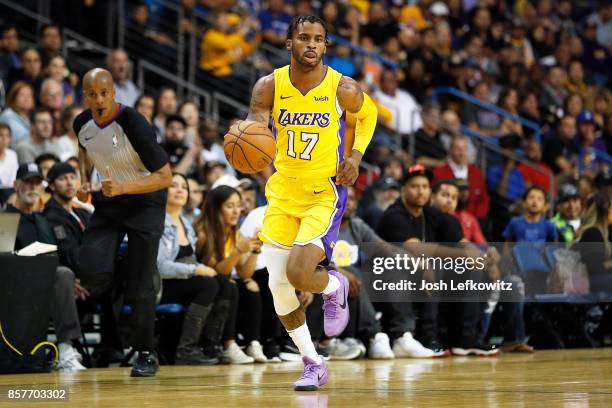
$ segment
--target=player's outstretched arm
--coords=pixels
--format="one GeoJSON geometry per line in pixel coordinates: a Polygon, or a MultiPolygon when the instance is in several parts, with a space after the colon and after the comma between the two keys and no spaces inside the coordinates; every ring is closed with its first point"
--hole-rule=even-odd
{"type": "Polygon", "coordinates": [[[268,125],[269,120],[274,101],[274,74],[270,74],[260,78],[255,84],[253,88],[248,115],[246,119],[249,120],[259,122],[268,125]]]}
{"type": "Polygon", "coordinates": [[[345,158],[340,165],[336,179],[336,183],[340,185],[352,185],[357,178],[361,159],[373,135],[376,124],[377,116],[377,110],[374,104],[368,95],[363,93],[356,81],[348,77],[342,77],[338,87],[338,98],[342,108],[356,117],[355,138],[352,151],[350,156],[345,158]]]}

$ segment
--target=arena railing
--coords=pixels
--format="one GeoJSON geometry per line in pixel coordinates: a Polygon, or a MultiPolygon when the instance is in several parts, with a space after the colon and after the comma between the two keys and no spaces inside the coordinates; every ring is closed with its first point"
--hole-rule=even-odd
{"type": "Polygon", "coordinates": [[[534,131],[536,138],[539,143],[541,142],[541,131],[540,127],[537,123],[514,114],[491,103],[481,101],[481,100],[471,95],[465,93],[453,87],[439,87],[434,89],[432,98],[435,103],[441,95],[450,95],[471,103],[483,109],[491,111],[503,117],[519,123],[524,126],[534,131]]]}

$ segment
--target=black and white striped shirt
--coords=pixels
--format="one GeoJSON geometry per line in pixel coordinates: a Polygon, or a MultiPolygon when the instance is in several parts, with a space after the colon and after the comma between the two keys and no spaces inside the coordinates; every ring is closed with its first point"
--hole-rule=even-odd
{"type": "MultiPolygon", "coordinates": [[[[98,173],[105,179],[107,174],[106,170],[108,166],[117,182],[133,182],[147,176],[163,167],[168,161],[167,155],[163,149],[156,141],[154,129],[141,114],[131,108],[120,105],[120,109],[115,117],[105,124],[98,124],[94,119],[89,109],[81,113],[75,118],[73,126],[81,147],[86,150],[89,157],[98,173]]],[[[150,204],[160,204],[165,205],[165,189],[153,193],[109,198],[103,197],[97,197],[97,201],[150,204]]]]}

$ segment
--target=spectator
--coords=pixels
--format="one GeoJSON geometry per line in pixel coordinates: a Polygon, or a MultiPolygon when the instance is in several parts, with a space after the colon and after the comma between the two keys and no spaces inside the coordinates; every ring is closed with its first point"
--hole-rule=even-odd
{"type": "Polygon", "coordinates": [[[439,167],[444,165],[447,152],[441,140],[440,125],[440,109],[438,105],[432,104],[426,104],[423,108],[421,115],[423,125],[414,135],[414,155],[417,163],[423,164],[427,168],[439,167]]]}
{"type": "Polygon", "coordinates": [[[606,152],[606,146],[604,141],[595,135],[595,127],[594,116],[591,111],[586,110],[580,113],[577,119],[578,130],[578,134],[574,141],[576,148],[581,156],[582,171],[594,177],[598,172],[605,169],[609,164],[599,157],[596,152],[606,152]]]}
{"type": "Polygon", "coordinates": [[[463,233],[465,239],[477,245],[484,245],[487,243],[477,218],[467,210],[470,202],[470,193],[468,180],[464,179],[456,179],[455,181],[459,191],[457,206],[457,208],[454,214],[461,225],[463,233]]]}
{"type": "Polygon", "coordinates": [[[9,126],[4,123],[0,123],[0,208],[4,202],[4,191],[10,191],[13,187],[18,167],[17,155],[13,150],[8,147],[11,145],[11,130],[9,126]]]}
{"type": "Polygon", "coordinates": [[[203,166],[203,172],[204,176],[205,184],[209,189],[212,189],[212,185],[219,179],[223,176],[227,174],[226,169],[226,164],[222,162],[213,160],[214,161],[206,161],[203,166]]]}
{"type": "Polygon", "coordinates": [[[612,49],[612,4],[604,1],[600,3],[596,11],[588,17],[588,22],[596,24],[597,32],[596,37],[599,44],[608,49],[612,49]]]}
{"type": "Polygon", "coordinates": [[[52,136],[58,136],[62,134],[61,114],[64,107],[64,97],[61,83],[49,78],[44,81],[41,86],[40,95],[41,107],[47,110],[51,115],[53,119],[53,129],[52,136]]]}
{"type": "Polygon", "coordinates": [[[48,183],[47,176],[49,171],[55,164],[59,162],[59,158],[55,154],[49,153],[44,153],[36,157],[35,162],[40,172],[43,177],[43,184],[47,185],[42,187],[39,196],[39,202],[36,207],[36,210],[42,211],[47,203],[52,197],[52,191],[48,187],[48,183]]]}
{"type": "Polygon", "coordinates": [[[352,54],[351,48],[344,44],[340,43],[334,45],[333,54],[327,56],[326,61],[327,65],[346,76],[354,77],[358,75],[359,69],[352,54]]]}
{"type": "Polygon", "coordinates": [[[289,62],[289,58],[284,51],[287,31],[292,18],[285,10],[284,0],[270,0],[267,8],[259,12],[258,19],[261,27],[262,41],[282,52],[280,53],[265,53],[266,57],[269,59],[273,66],[282,66],[289,62]]]}
{"type": "Polygon", "coordinates": [[[605,117],[608,113],[612,113],[612,96],[612,92],[605,92],[603,91],[596,94],[594,99],[593,106],[593,111],[595,123],[599,129],[605,127],[605,117]]]}
{"type": "Polygon", "coordinates": [[[185,121],[187,125],[186,128],[186,142],[188,146],[192,146],[199,137],[198,133],[199,117],[199,107],[195,103],[190,101],[186,101],[180,105],[178,111],[185,121]]]}
{"type": "MultiPolygon", "coordinates": [[[[342,218],[338,239],[332,257],[334,264],[349,279],[349,298],[354,298],[358,298],[358,310],[354,314],[359,315],[355,331],[359,337],[369,340],[368,356],[373,359],[390,359],[395,357],[390,345],[389,336],[383,332],[381,324],[376,318],[376,311],[365,286],[361,284],[364,273],[370,273],[362,269],[366,259],[363,257],[373,255],[366,252],[376,244],[383,244],[384,242],[365,222],[354,214],[357,207],[357,200],[354,188],[350,185],[347,189],[347,206],[342,218]],[[340,256],[342,248],[348,248],[350,253],[354,254],[345,259],[340,256]],[[363,251],[358,250],[363,247],[363,251]]],[[[402,305],[389,304],[391,312],[396,315],[402,315],[402,305]]],[[[341,341],[350,347],[351,342],[346,338],[341,341]]],[[[349,299],[349,308],[355,304],[349,299]]]]}
{"type": "MultiPolygon", "coordinates": [[[[75,294],[80,297],[86,296],[86,291],[76,282],[74,273],[67,267],[60,265],[56,270],[53,290],[52,315],[58,343],[59,355],[58,370],[68,372],[86,370],[80,362],[83,357],[72,347],[72,341],[81,338],[81,330],[75,300],[75,294]]],[[[52,228],[43,215],[35,211],[43,178],[34,164],[22,164],[18,170],[15,184],[16,200],[14,206],[9,204],[6,210],[7,212],[20,214],[19,226],[15,243],[15,250],[19,250],[37,241],[43,243],[56,244],[52,228]]]]}
{"type": "Polygon", "coordinates": [[[360,39],[361,15],[357,7],[353,5],[347,5],[342,21],[338,30],[338,35],[349,41],[354,45],[358,45],[360,39]]]}
{"type": "MultiPolygon", "coordinates": [[[[206,199],[202,216],[196,220],[194,226],[198,238],[196,247],[198,259],[204,264],[210,266],[220,275],[224,275],[229,279],[232,274],[232,270],[236,268],[237,278],[247,280],[252,277],[257,259],[257,252],[263,243],[256,237],[243,237],[239,232],[237,226],[239,219],[242,199],[238,191],[228,186],[221,186],[208,193],[206,199]]],[[[223,307],[223,314],[228,317],[222,333],[215,331],[210,335],[220,336],[212,340],[213,344],[223,339],[225,349],[224,357],[234,364],[252,363],[255,359],[246,355],[235,342],[235,329],[238,306],[238,292],[237,285],[233,282],[229,285],[233,293],[230,304],[223,307]]],[[[254,320],[261,319],[261,310],[253,309],[250,318],[254,320]]]]}
{"type": "Polygon", "coordinates": [[[568,95],[568,91],[565,87],[566,79],[566,71],[560,66],[553,66],[548,71],[547,79],[544,85],[539,101],[539,107],[544,112],[551,115],[556,115],[558,111],[562,110],[564,101],[568,95]]]}
{"type": "MultiPolygon", "coordinates": [[[[60,264],[74,272],[79,270],[79,257],[82,238],[85,230],[89,224],[90,218],[89,212],[80,208],[75,208],[73,202],[81,182],[76,169],[67,163],[58,162],[49,169],[46,177],[49,187],[52,192],[52,197],[45,205],[43,215],[50,225],[53,231],[55,239],[58,245],[58,251],[60,259],[60,264]]],[[[81,283],[76,278],[76,284],[81,283]]]]}
{"type": "MultiPolygon", "coordinates": [[[[493,136],[498,136],[500,132],[500,128],[502,124],[501,118],[494,112],[488,109],[483,109],[471,103],[467,103],[463,108],[461,115],[462,122],[466,123],[472,129],[484,135],[493,136]]],[[[482,102],[487,104],[491,103],[489,94],[490,90],[489,86],[486,82],[482,81],[475,85],[472,95],[482,102]]]]}
{"type": "Polygon", "coordinates": [[[176,113],[177,109],[177,98],[176,91],[171,88],[162,88],[159,92],[156,104],[156,109],[153,122],[157,130],[157,134],[162,137],[162,141],[165,133],[166,124],[166,120],[168,116],[176,113]]]}
{"type": "MultiPolygon", "coordinates": [[[[201,155],[201,162],[216,161],[223,163],[227,166],[228,164],[223,148],[222,140],[217,122],[209,118],[204,118],[200,120],[199,131],[199,136],[202,142],[203,148],[201,155]]],[[[229,173],[233,174],[232,169],[228,169],[229,173]]]]}
{"type": "Polygon", "coordinates": [[[75,133],[72,125],[75,119],[83,110],[81,107],[69,106],[62,111],[61,119],[62,131],[62,136],[56,139],[59,146],[60,156],[59,155],[60,160],[65,161],[70,157],[78,157],[79,147],[78,137],[75,133]]]}
{"type": "Polygon", "coordinates": [[[190,221],[181,215],[183,209],[189,198],[189,188],[186,177],[175,173],[168,191],[164,232],[159,244],[159,250],[157,259],[158,269],[163,282],[160,303],[177,303],[186,305],[188,309],[182,327],[180,337],[174,360],[175,364],[186,364],[195,365],[216,364],[220,360],[215,356],[205,356],[200,346],[200,338],[207,335],[203,332],[207,320],[217,301],[226,301],[229,295],[227,279],[217,277],[217,272],[212,268],[197,262],[194,251],[195,250],[196,236],[190,221]],[[224,291],[219,291],[222,286],[224,291]]]}
{"type": "MultiPolygon", "coordinates": [[[[445,149],[448,152],[454,137],[461,136],[461,122],[459,117],[455,111],[448,109],[442,113],[441,118],[442,123],[441,128],[442,133],[440,138],[445,149]]],[[[468,145],[468,150],[467,154],[469,163],[475,163],[477,158],[477,150],[473,142],[470,138],[466,138],[468,145]]]]}
{"type": "Polygon", "coordinates": [[[418,113],[420,108],[415,99],[408,93],[398,88],[398,80],[397,73],[388,69],[384,69],[381,75],[381,81],[380,88],[375,91],[373,95],[380,104],[385,108],[391,111],[392,119],[390,125],[391,129],[403,135],[408,135],[420,128],[422,124],[420,116],[418,113]]]}
{"type": "Polygon", "coordinates": [[[38,50],[41,58],[42,66],[47,66],[52,57],[57,55],[61,55],[62,40],[61,39],[60,26],[53,24],[47,24],[40,29],[39,38],[39,44],[40,46],[38,50]]]}
{"type": "Polygon", "coordinates": [[[571,116],[575,118],[584,110],[584,100],[579,94],[573,93],[564,100],[563,114],[571,116]]]}
{"type": "Polygon", "coordinates": [[[600,86],[605,86],[610,79],[609,69],[612,63],[612,56],[610,50],[598,43],[597,38],[597,25],[594,21],[587,21],[584,28],[582,40],[583,44],[583,49],[582,60],[584,65],[587,70],[587,74],[592,81],[600,86]]]}
{"type": "Polygon", "coordinates": [[[156,102],[153,96],[144,94],[139,97],[135,102],[134,106],[137,111],[142,114],[149,123],[153,124],[155,112],[156,112],[156,102]]]}
{"type": "Polygon", "coordinates": [[[584,98],[587,92],[587,86],[584,81],[584,71],[582,63],[578,60],[574,60],[570,62],[568,70],[568,74],[565,86],[568,91],[579,95],[584,98]]]}
{"type": "Polygon", "coordinates": [[[192,223],[198,218],[201,213],[202,206],[204,201],[204,192],[205,188],[194,178],[188,178],[189,198],[188,202],[185,205],[183,211],[183,216],[185,217],[192,223]]]}
{"type": "Polygon", "coordinates": [[[577,161],[578,150],[574,142],[576,135],[576,119],[569,115],[565,115],[560,121],[555,133],[545,142],[544,147],[543,158],[545,163],[554,170],[555,174],[561,173],[567,175],[572,175],[576,167],[577,161]]]}
{"type": "Polygon", "coordinates": [[[129,107],[134,107],[137,100],[141,93],[130,78],[131,66],[128,55],[124,49],[114,49],[107,56],[106,64],[115,82],[116,96],[117,102],[129,107]]]}
{"type": "Polygon", "coordinates": [[[17,71],[21,69],[21,61],[19,55],[19,35],[16,27],[7,23],[0,30],[0,79],[7,79],[9,74],[13,71],[17,71]]]}
{"type": "Polygon", "coordinates": [[[469,162],[468,157],[468,139],[463,136],[453,138],[449,150],[448,159],[445,165],[438,167],[433,170],[433,183],[447,179],[464,179],[468,180],[470,193],[469,202],[466,210],[480,220],[484,220],[488,216],[490,200],[488,195],[484,176],[481,170],[469,162]]]}
{"type": "MultiPolygon", "coordinates": [[[[401,196],[385,213],[378,226],[379,235],[387,241],[403,243],[407,250],[421,251],[420,243],[457,243],[463,240],[461,228],[455,217],[427,204],[431,195],[430,182],[423,165],[415,165],[410,168],[403,182],[401,196]]],[[[404,318],[404,326],[407,332],[402,335],[402,340],[393,345],[395,356],[430,357],[446,355],[447,351],[438,341],[438,309],[436,301],[423,302],[422,320],[423,345],[414,340],[410,332],[415,328],[410,302],[404,318]]],[[[477,302],[461,303],[458,308],[461,312],[461,332],[453,341],[453,350],[464,355],[472,353],[479,355],[492,355],[498,353],[497,349],[484,344],[480,344],[477,338],[477,327],[480,307],[477,302]]],[[[480,279],[475,275],[469,278],[480,279]]]]}
{"type": "Polygon", "coordinates": [[[370,38],[376,46],[381,46],[391,38],[396,36],[399,31],[398,24],[389,17],[387,10],[382,2],[372,2],[369,8],[367,23],[362,28],[361,33],[361,37],[370,38]]]}
{"type": "Polygon", "coordinates": [[[376,229],[385,210],[398,199],[400,194],[399,189],[399,183],[394,177],[387,176],[380,179],[374,186],[373,197],[374,195],[374,201],[367,208],[364,213],[364,220],[371,228],[376,229]]]}
{"type": "Polygon", "coordinates": [[[524,141],[524,150],[525,156],[529,163],[527,164],[522,162],[517,165],[517,169],[520,171],[527,186],[536,186],[548,192],[552,188],[551,179],[552,172],[548,166],[548,165],[542,162],[542,153],[540,145],[535,137],[530,137],[524,141]]]}
{"type": "Polygon", "coordinates": [[[527,189],[523,197],[524,215],[518,216],[513,218],[504,231],[503,235],[506,241],[505,249],[504,253],[509,255],[510,243],[521,242],[530,242],[534,243],[541,242],[557,242],[558,238],[557,230],[553,224],[545,218],[545,214],[548,208],[547,195],[543,189],[534,186],[527,189]]]}
{"type": "Polygon", "coordinates": [[[188,148],[186,141],[186,123],[182,116],[176,114],[172,114],[166,118],[166,130],[163,145],[169,159],[170,164],[174,172],[186,175],[192,173],[195,168],[196,162],[200,154],[201,146],[198,144],[188,148]]]}
{"type": "Polygon", "coordinates": [[[82,101],[81,94],[82,90],[76,91],[75,88],[70,81],[71,76],[67,69],[65,58],[59,54],[50,59],[48,64],[45,68],[47,76],[51,79],[62,85],[63,98],[62,105],[63,106],[79,105],[82,101]]]}
{"type": "Polygon", "coordinates": [[[31,85],[36,94],[40,88],[43,79],[42,74],[42,67],[40,54],[35,48],[26,48],[21,53],[21,70],[15,71],[9,76],[8,82],[10,85],[10,89],[17,81],[24,81],[31,85]]]}
{"type": "Polygon", "coordinates": [[[0,113],[0,123],[5,123],[11,128],[12,138],[12,146],[14,147],[21,141],[28,138],[31,131],[30,116],[35,107],[34,95],[34,91],[31,85],[27,82],[19,81],[14,84],[9,93],[7,99],[7,108],[0,113]]]}
{"type": "Polygon", "coordinates": [[[579,230],[581,225],[582,205],[578,188],[572,184],[564,184],[559,187],[557,202],[557,212],[551,221],[557,229],[560,240],[568,245],[574,241],[576,234],[579,230]]]}
{"type": "Polygon", "coordinates": [[[611,260],[612,252],[609,234],[612,217],[611,198],[610,194],[599,193],[594,197],[593,202],[587,211],[583,220],[583,224],[577,234],[577,238],[580,243],[579,249],[581,253],[581,258],[586,265],[589,276],[591,292],[602,292],[612,290],[612,264],[611,260]]]}
{"type": "Polygon", "coordinates": [[[218,82],[218,78],[224,77],[228,77],[233,74],[233,70],[232,65],[242,60],[252,53],[257,44],[257,38],[255,38],[255,30],[251,27],[252,23],[248,17],[245,21],[241,21],[241,17],[236,14],[221,12],[218,17],[215,25],[205,32],[200,46],[201,56],[199,67],[202,70],[208,75],[213,77],[212,80],[218,82]]]}
{"type": "Polygon", "coordinates": [[[459,188],[454,180],[442,180],[431,187],[431,206],[437,208],[443,212],[450,215],[454,215],[458,204],[459,188]]]}
{"type": "Polygon", "coordinates": [[[37,109],[32,116],[32,120],[33,124],[30,138],[22,139],[17,145],[15,149],[20,164],[29,163],[34,161],[36,157],[44,153],[52,153],[58,156],[61,154],[60,147],[56,140],[52,139],[53,129],[53,119],[51,115],[47,110],[41,109],[37,109]]]}

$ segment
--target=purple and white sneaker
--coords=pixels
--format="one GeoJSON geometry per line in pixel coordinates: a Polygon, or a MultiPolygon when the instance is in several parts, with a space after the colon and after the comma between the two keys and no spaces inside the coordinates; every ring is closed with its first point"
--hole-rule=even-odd
{"type": "Polygon", "coordinates": [[[328,295],[322,294],[322,297],[324,301],[323,307],[324,315],[324,328],[325,334],[329,337],[335,337],[341,334],[346,327],[349,321],[348,294],[349,286],[348,279],[340,273],[334,270],[328,272],[339,280],[340,284],[339,288],[334,292],[328,295]]]}
{"type": "Polygon", "coordinates": [[[300,378],[294,383],[294,390],[299,391],[317,391],[319,387],[327,383],[328,378],[326,365],[323,356],[319,356],[321,360],[321,364],[316,364],[314,361],[307,357],[303,357],[304,366],[304,371],[300,378]]]}

